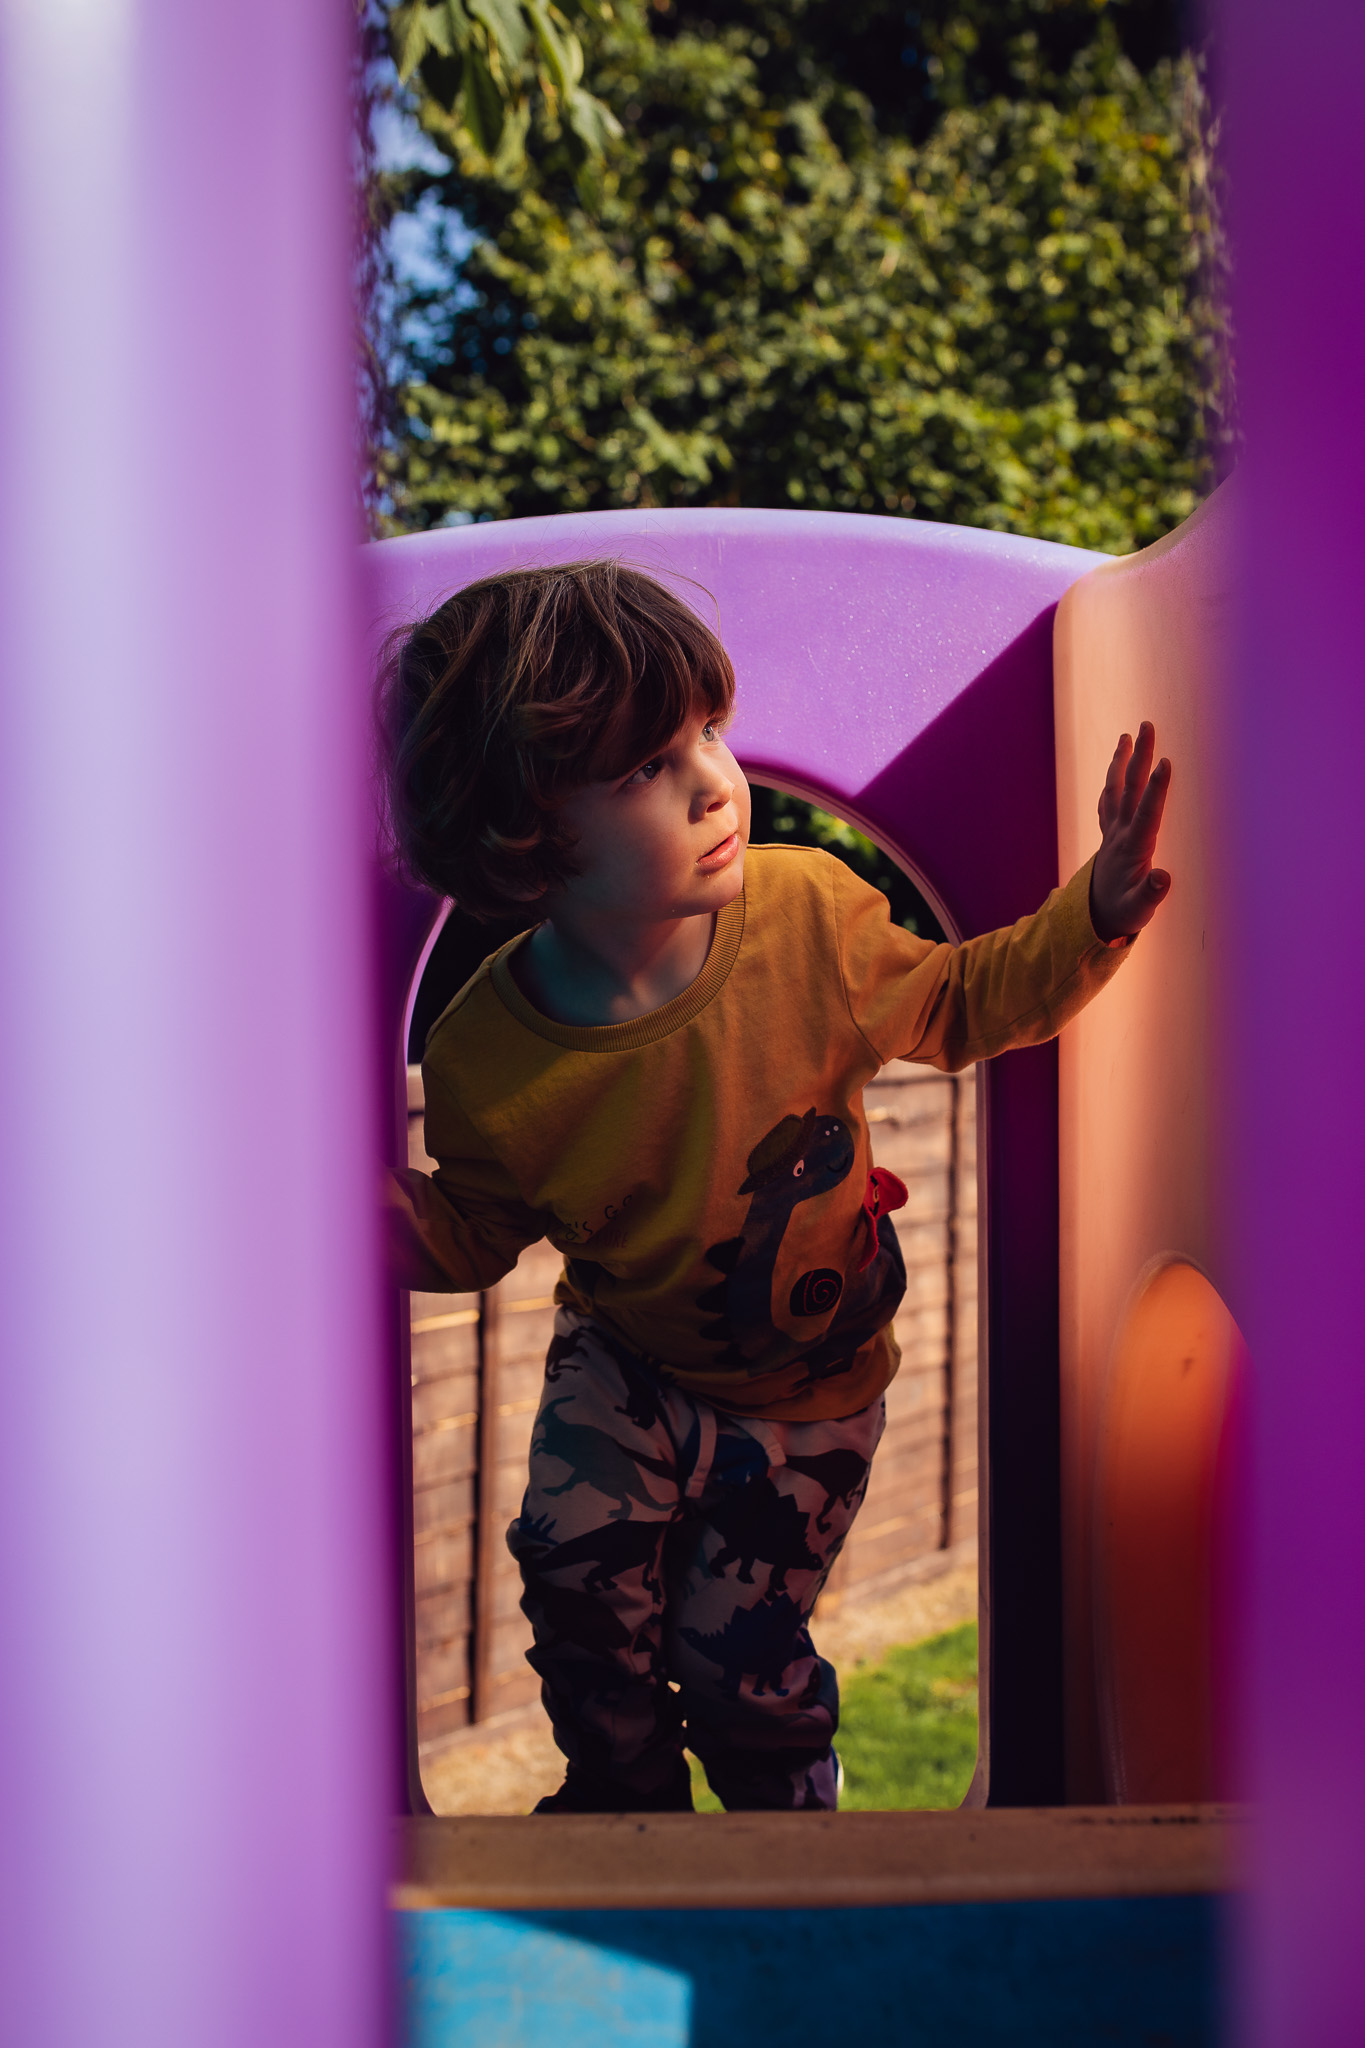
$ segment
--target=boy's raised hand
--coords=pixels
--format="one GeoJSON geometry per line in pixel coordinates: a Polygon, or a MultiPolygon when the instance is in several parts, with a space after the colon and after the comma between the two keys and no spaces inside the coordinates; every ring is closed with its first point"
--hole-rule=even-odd
{"type": "Polygon", "coordinates": [[[1170,874],[1151,865],[1171,776],[1171,763],[1163,757],[1154,768],[1155,728],[1145,720],[1140,726],[1136,743],[1125,733],[1118,742],[1099,803],[1099,818],[1103,839],[1093,869],[1090,890],[1090,915],[1097,936],[1106,942],[1138,933],[1150,920],[1170,888],[1170,874]]]}

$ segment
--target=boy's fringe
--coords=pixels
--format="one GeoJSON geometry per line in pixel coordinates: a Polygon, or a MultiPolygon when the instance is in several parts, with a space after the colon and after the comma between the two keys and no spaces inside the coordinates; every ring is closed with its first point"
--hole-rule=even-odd
{"type": "Polygon", "coordinates": [[[389,634],[381,656],[376,731],[386,804],[381,826],[388,857],[400,870],[482,920],[502,919],[539,900],[576,873],[570,835],[558,812],[573,789],[626,774],[666,746],[693,715],[728,717],[734,694],[734,672],[720,641],[675,594],[653,578],[614,559],[512,571],[476,582],[449,598],[427,618],[389,634]]]}

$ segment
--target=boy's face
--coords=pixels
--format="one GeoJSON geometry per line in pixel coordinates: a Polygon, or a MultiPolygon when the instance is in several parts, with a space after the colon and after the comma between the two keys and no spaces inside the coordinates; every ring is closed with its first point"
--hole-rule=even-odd
{"type": "Polygon", "coordinates": [[[559,906],[590,915],[650,923],[716,912],[740,894],[751,815],[749,787],[717,724],[698,714],[664,750],[624,777],[579,788],[563,805],[561,814],[576,836],[574,857],[581,869],[546,906],[552,921],[559,906]]]}

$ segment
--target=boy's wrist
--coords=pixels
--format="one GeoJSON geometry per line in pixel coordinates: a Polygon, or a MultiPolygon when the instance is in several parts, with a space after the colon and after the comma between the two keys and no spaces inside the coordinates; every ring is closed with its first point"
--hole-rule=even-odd
{"type": "Polygon", "coordinates": [[[1135,935],[1114,930],[1111,923],[1097,909],[1095,897],[1095,869],[1092,864],[1088,895],[1088,912],[1092,929],[1098,942],[1106,948],[1116,948],[1130,944],[1135,935]]]}

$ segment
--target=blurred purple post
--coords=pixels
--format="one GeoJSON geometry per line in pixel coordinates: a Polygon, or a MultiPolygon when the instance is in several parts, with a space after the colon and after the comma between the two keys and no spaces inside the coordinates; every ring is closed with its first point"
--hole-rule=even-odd
{"type": "Polygon", "coordinates": [[[0,0],[0,1585],[0,2033],[27,2048],[360,2048],[384,2032],[383,1830],[389,1767],[385,1434],[370,1207],[376,1109],[367,999],[365,716],[353,649],[345,6],[326,0],[0,0]]]}
{"type": "Polygon", "coordinates": [[[1355,2048],[1365,2037],[1365,1598],[1365,1061],[1360,1050],[1365,1003],[1365,802],[1365,120],[1365,10],[1357,0],[1228,0],[1223,15],[1231,145],[1241,392],[1247,439],[1243,615],[1237,690],[1240,841],[1229,851],[1242,910],[1238,1007],[1229,1022],[1232,1231],[1241,1284],[1234,1305],[1255,1362],[1253,1600],[1243,1733],[1248,1789],[1261,1806],[1253,1898],[1241,1927],[1240,2040],[1268,2048],[1355,2048]]]}

